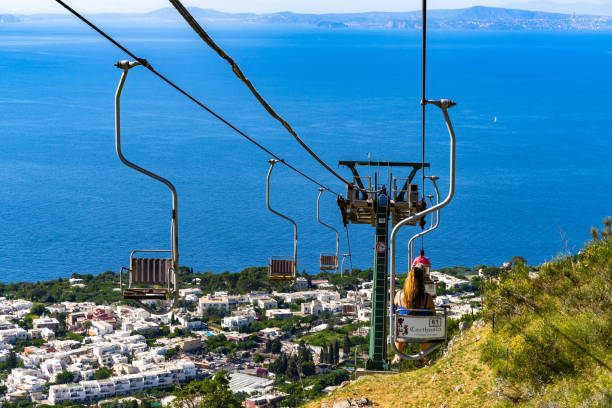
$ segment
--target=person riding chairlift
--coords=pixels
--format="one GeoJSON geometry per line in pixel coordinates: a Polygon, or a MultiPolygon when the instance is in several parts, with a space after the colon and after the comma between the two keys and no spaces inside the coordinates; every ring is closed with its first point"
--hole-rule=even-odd
{"type": "Polygon", "coordinates": [[[423,249],[421,249],[418,257],[413,261],[412,266],[415,267],[422,265],[420,266],[424,267],[428,272],[430,270],[431,264],[428,258],[425,257],[425,253],[423,249]]]}

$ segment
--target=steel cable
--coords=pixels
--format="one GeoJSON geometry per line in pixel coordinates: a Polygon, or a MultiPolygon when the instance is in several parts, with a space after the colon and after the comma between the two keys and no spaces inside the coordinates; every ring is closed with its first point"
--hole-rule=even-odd
{"type": "MultiPolygon", "coordinates": [[[[425,146],[426,102],[426,41],[427,13],[427,0],[422,0],[422,98],[421,102],[422,108],[422,165],[421,169],[422,175],[422,195],[425,196],[425,169],[424,165],[425,161],[425,146]]],[[[421,250],[423,250],[424,244],[423,237],[421,237],[421,250]]]]}
{"type": "Polygon", "coordinates": [[[337,178],[347,185],[352,184],[337,173],[326,163],[313,152],[300,138],[288,122],[277,113],[267,102],[256,89],[248,78],[244,74],[234,60],[217,45],[214,41],[189,12],[182,4],[179,0],[169,0],[172,5],[204,42],[222,58],[228,62],[234,73],[247,87],[264,109],[286,129],[306,151],[326,169],[337,178]]]}
{"type": "Polygon", "coordinates": [[[262,150],[276,159],[287,167],[313,183],[339,196],[340,194],[332,190],[288,163],[258,142],[250,137],[211,109],[153,68],[146,59],[138,57],[76,11],[73,9],[62,0],[54,0],[59,4],[109,41],[124,52],[139,62],[150,71],[162,80],[212,115],[213,116],[262,150]]]}

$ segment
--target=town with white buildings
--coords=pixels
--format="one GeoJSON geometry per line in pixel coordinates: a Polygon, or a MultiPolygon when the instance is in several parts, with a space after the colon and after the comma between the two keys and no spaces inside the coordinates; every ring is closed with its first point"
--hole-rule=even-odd
{"type": "MultiPolygon", "coordinates": [[[[143,309],[122,304],[98,305],[91,302],[67,302],[45,305],[38,316],[32,317],[36,304],[28,300],[0,298],[0,362],[4,367],[1,399],[5,402],[30,401],[35,404],[63,405],[90,404],[144,393],[154,389],[166,390],[167,398],[161,398],[161,403],[171,403],[172,386],[208,377],[221,370],[229,372],[231,392],[245,394],[244,405],[256,407],[275,406],[285,395],[274,387],[274,374],[265,369],[275,356],[265,349],[275,341],[280,343],[280,350],[290,355],[298,352],[300,340],[311,339],[313,335],[351,326],[351,337],[367,339],[372,308],[372,282],[362,281],[350,290],[340,290],[326,280],[307,280],[299,276],[290,291],[254,291],[244,294],[234,294],[224,291],[204,293],[197,287],[180,289],[181,306],[166,315],[153,315],[143,309]],[[283,329],[285,322],[292,322],[292,330],[283,329]],[[219,317],[215,322],[209,321],[213,315],[219,317]]],[[[471,311],[472,292],[457,290],[469,288],[471,282],[432,271],[436,279],[457,292],[437,297],[436,303],[450,305],[450,315],[456,318],[471,311]]],[[[322,346],[305,342],[320,373],[326,365],[321,360],[322,346]]],[[[341,355],[348,361],[354,358],[343,351],[341,355]]],[[[76,278],[72,285],[84,285],[76,278]]],[[[363,347],[360,353],[367,353],[367,348],[363,347]]]]}

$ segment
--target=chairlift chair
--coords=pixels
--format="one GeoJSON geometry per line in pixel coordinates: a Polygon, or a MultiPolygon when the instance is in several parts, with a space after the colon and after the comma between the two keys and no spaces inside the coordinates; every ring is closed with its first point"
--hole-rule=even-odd
{"type": "MultiPolygon", "coordinates": [[[[447,331],[446,327],[448,315],[448,305],[431,309],[410,309],[400,314],[392,300],[389,304],[389,335],[390,345],[395,354],[402,359],[415,360],[420,359],[437,349],[446,341],[447,331]],[[414,355],[408,355],[398,350],[395,341],[407,343],[421,343],[430,344],[427,348],[414,355]]],[[[394,299],[396,283],[396,267],[395,256],[397,248],[395,241],[399,230],[405,225],[409,225],[431,213],[436,212],[439,222],[439,210],[450,203],[454,195],[455,189],[455,150],[456,144],[454,130],[447,110],[456,104],[446,98],[438,101],[424,100],[423,105],[431,104],[440,108],[445,120],[450,138],[450,173],[449,190],[447,196],[443,201],[439,203],[439,195],[436,187],[438,197],[437,204],[421,211],[397,223],[390,234],[390,256],[389,291],[390,299],[394,299]]],[[[438,221],[434,226],[427,231],[423,231],[419,234],[429,232],[437,227],[438,221]]],[[[435,185],[436,178],[429,177],[435,185]]],[[[416,234],[412,240],[422,235],[416,234]]]]}
{"type": "Polygon", "coordinates": [[[270,167],[267,175],[266,192],[266,200],[267,208],[274,214],[290,222],[294,228],[294,252],[293,256],[286,256],[274,255],[270,257],[269,268],[269,281],[291,281],[296,279],[297,275],[297,250],[298,234],[297,225],[293,220],[271,208],[270,203],[270,178],[274,165],[280,160],[273,159],[268,160],[270,167]]]}
{"type": "Polygon", "coordinates": [[[320,224],[329,229],[335,232],[336,236],[336,253],[321,253],[319,260],[319,266],[321,271],[326,271],[330,270],[336,272],[337,272],[338,268],[339,248],[339,232],[334,228],[322,222],[320,218],[320,200],[323,193],[326,189],[321,187],[319,190],[319,194],[317,200],[317,220],[320,224]]]}
{"type": "Polygon", "coordinates": [[[130,267],[121,267],[120,276],[120,289],[124,299],[132,300],[148,311],[155,314],[166,314],[174,307],[178,294],[177,275],[179,259],[178,242],[178,199],[176,190],[172,183],[150,171],[143,168],[127,160],[124,156],[121,149],[120,104],[120,96],[129,70],[142,63],[123,60],[115,65],[123,71],[115,96],[115,130],[116,152],[122,163],[131,168],[166,185],[170,189],[172,196],[171,235],[171,250],[134,250],[130,256],[130,267]],[[154,308],[146,301],[155,301],[162,304],[161,308],[154,308]],[[127,279],[124,279],[124,274],[127,274],[127,279]],[[167,255],[160,258],[159,255],[167,255]]]}

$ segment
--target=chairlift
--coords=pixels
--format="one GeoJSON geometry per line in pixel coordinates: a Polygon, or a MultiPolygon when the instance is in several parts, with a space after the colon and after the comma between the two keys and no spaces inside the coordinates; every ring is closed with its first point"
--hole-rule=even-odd
{"type": "Polygon", "coordinates": [[[339,233],[336,229],[325,223],[321,221],[320,216],[320,200],[323,193],[326,189],[321,187],[319,190],[319,194],[317,200],[317,221],[325,227],[330,229],[335,232],[336,236],[336,249],[335,253],[320,253],[319,266],[321,271],[332,271],[337,272],[338,268],[339,248],[339,233]]]}
{"type": "Polygon", "coordinates": [[[271,208],[270,203],[270,178],[274,165],[280,160],[273,159],[268,160],[270,167],[267,175],[266,194],[266,200],[267,208],[274,214],[290,222],[294,228],[294,251],[293,256],[284,256],[274,255],[270,257],[269,268],[269,281],[291,281],[296,279],[297,275],[297,254],[298,232],[297,225],[293,220],[271,208]]]}
{"type": "Polygon", "coordinates": [[[127,77],[128,71],[132,68],[142,64],[138,62],[124,60],[114,64],[123,71],[115,96],[115,130],[116,152],[122,163],[131,168],[166,185],[170,189],[172,196],[171,235],[171,250],[133,250],[130,256],[130,267],[121,267],[120,276],[120,289],[124,299],[130,299],[146,310],[154,314],[167,314],[174,306],[178,296],[177,275],[179,261],[178,238],[178,199],[176,190],[172,183],[164,178],[129,161],[125,158],[121,150],[120,113],[120,97],[127,77]],[[151,307],[149,300],[162,305],[160,309],[151,307]],[[124,279],[124,273],[127,273],[127,279],[124,279]],[[159,255],[167,255],[160,258],[159,255]]]}
{"type": "MultiPolygon", "coordinates": [[[[395,296],[396,278],[396,265],[395,258],[396,248],[395,239],[401,227],[422,218],[431,213],[437,212],[437,222],[428,230],[419,234],[430,232],[439,225],[439,210],[450,203],[454,195],[455,187],[455,133],[447,109],[455,105],[451,100],[443,99],[438,101],[424,100],[423,105],[432,104],[441,109],[446,123],[450,138],[450,183],[447,197],[439,203],[439,194],[436,184],[437,178],[430,177],[436,190],[437,204],[430,207],[402,220],[394,226],[390,236],[390,257],[389,292],[391,301],[389,303],[389,328],[390,344],[393,351],[402,359],[417,360],[422,358],[437,349],[446,341],[447,329],[448,306],[432,309],[409,309],[400,314],[392,300],[395,296]],[[394,342],[407,343],[419,343],[423,344],[421,351],[413,355],[408,355],[399,351],[394,342]]],[[[412,241],[422,234],[413,236],[412,241]]]]}

